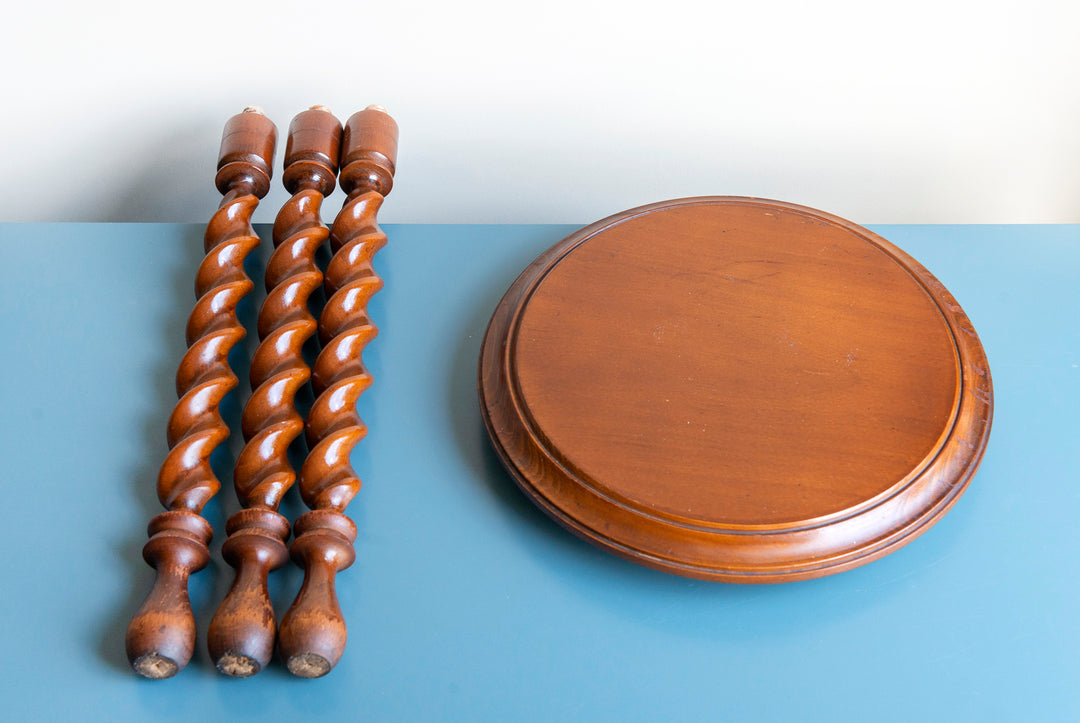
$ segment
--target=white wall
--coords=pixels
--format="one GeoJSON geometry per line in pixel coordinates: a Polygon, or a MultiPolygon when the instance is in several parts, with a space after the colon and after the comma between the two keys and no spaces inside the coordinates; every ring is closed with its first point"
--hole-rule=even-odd
{"type": "MultiPolygon", "coordinates": [[[[342,118],[372,102],[386,105],[402,127],[397,185],[381,217],[388,222],[587,222],[625,208],[660,199],[703,194],[759,195],[812,205],[864,223],[1080,223],[1080,4],[1075,0],[907,0],[887,3],[864,0],[608,3],[554,0],[527,4],[507,2],[165,2],[106,1],[72,3],[22,2],[5,10],[0,26],[3,172],[0,221],[205,221],[219,200],[211,182],[222,123],[248,104],[261,105],[283,133],[293,114],[316,102],[328,105],[342,118]]],[[[286,195],[278,180],[256,219],[269,222],[286,195]]]]}

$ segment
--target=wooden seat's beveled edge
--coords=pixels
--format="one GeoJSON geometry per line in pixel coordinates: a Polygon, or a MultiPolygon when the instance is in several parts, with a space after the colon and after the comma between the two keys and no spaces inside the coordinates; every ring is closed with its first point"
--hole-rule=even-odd
{"type": "Polygon", "coordinates": [[[518,276],[496,308],[482,342],[478,383],[482,417],[498,456],[517,484],[542,509],[568,529],[594,544],[640,564],[689,577],[736,582],[775,582],[818,577],[865,564],[907,543],[934,523],[959,498],[979,465],[988,441],[992,417],[992,383],[985,352],[969,319],[946,288],[915,259],[871,231],[831,214],[795,204],[749,197],[711,196],[659,202],[618,213],[575,232],[544,252],[518,276]],[[702,526],[664,517],[607,494],[562,464],[530,422],[514,390],[513,335],[524,307],[547,273],[578,245],[622,221],[677,206],[726,204],[778,207],[838,225],[874,243],[907,270],[937,306],[953,338],[960,367],[959,401],[952,427],[939,446],[917,470],[884,493],[839,514],[794,524],[702,526]],[[654,551],[669,550],[664,556],[654,551]]]}

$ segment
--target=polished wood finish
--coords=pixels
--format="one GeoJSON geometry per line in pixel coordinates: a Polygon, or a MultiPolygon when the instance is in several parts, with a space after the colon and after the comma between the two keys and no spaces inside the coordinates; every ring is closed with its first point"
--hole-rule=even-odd
{"type": "Polygon", "coordinates": [[[538,258],[514,283],[496,310],[483,343],[480,368],[480,402],[490,436],[507,469],[528,496],[560,523],[591,542],[643,565],[690,577],[737,582],[775,582],[815,577],[845,570],[886,554],[923,532],[958,499],[977,467],[989,438],[993,390],[986,356],[969,320],[949,292],[918,262],[879,236],[830,214],[790,204],[745,198],[715,197],[671,201],[624,212],[577,232],[538,258]]]}
{"type": "Polygon", "coordinates": [[[237,570],[232,586],[211,622],[207,638],[211,657],[219,671],[234,677],[248,677],[261,671],[273,654],[276,632],[275,617],[267,586],[268,574],[288,561],[287,539],[290,531],[289,521],[277,512],[283,496],[297,478],[288,458],[288,449],[304,428],[304,421],[295,406],[295,394],[310,378],[310,370],[303,357],[303,347],[316,331],[317,323],[308,308],[309,297],[324,281],[315,255],[330,235],[320,218],[322,199],[335,189],[342,124],[324,107],[314,107],[295,116],[290,126],[284,161],[283,183],[292,196],[277,215],[273,231],[274,251],[268,260],[265,278],[267,296],[258,315],[259,344],[249,369],[252,394],[243,410],[242,429],[246,444],[235,463],[234,488],[244,508],[228,519],[227,528],[229,536],[222,549],[224,559],[237,570]]]}
{"type": "Polygon", "coordinates": [[[335,575],[353,563],[356,527],[343,512],[361,486],[350,464],[350,452],[367,431],[356,411],[357,400],[373,381],[362,362],[362,350],[378,333],[367,313],[368,300],[382,287],[382,281],[372,268],[373,255],[386,244],[386,235],[377,227],[377,212],[393,185],[398,131],[395,121],[380,107],[371,107],[353,115],[346,123],[342,148],[340,184],[348,196],[331,229],[331,244],[334,254],[324,275],[328,300],[319,320],[319,333],[323,346],[312,371],[312,385],[317,396],[307,419],[306,435],[310,450],[299,475],[299,491],[310,510],[295,522],[291,556],[305,571],[304,581],[295,601],[283,619],[279,633],[279,646],[290,672],[302,677],[321,677],[334,667],[344,651],[347,632],[335,591],[335,575]]]}
{"type": "Polygon", "coordinates": [[[170,450],[159,472],[157,494],[167,511],[154,517],[148,528],[150,538],[143,550],[144,559],[157,570],[156,582],[127,629],[126,648],[129,660],[137,673],[155,679],[171,677],[186,665],[194,650],[196,630],[188,595],[188,576],[207,565],[212,529],[200,515],[203,506],[221,488],[208,459],[230,433],[220,414],[221,399],[239,383],[228,364],[229,351],[246,334],[236,315],[237,304],[254,286],[243,270],[244,259],[260,242],[251,225],[252,212],[269,189],[276,136],[274,124],[256,109],[249,109],[227,121],[223,135],[215,184],[224,196],[207,229],[204,242],[206,255],[197,273],[195,288],[197,301],[187,323],[188,350],[178,368],[176,386],[179,400],[168,422],[168,442],[170,450]]]}

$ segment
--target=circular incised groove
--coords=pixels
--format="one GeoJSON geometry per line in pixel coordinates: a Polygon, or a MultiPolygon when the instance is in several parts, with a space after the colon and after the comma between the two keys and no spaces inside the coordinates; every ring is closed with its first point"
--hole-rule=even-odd
{"type": "Polygon", "coordinates": [[[294,532],[297,537],[310,532],[322,530],[336,533],[351,542],[355,541],[357,533],[356,524],[345,515],[335,510],[329,509],[312,509],[296,519],[294,532]]]}
{"type": "Polygon", "coordinates": [[[276,537],[283,541],[287,539],[290,533],[290,524],[284,516],[272,510],[257,508],[245,508],[238,511],[229,517],[226,524],[226,532],[230,535],[240,530],[247,530],[276,537]]]}
{"type": "Polygon", "coordinates": [[[239,531],[229,537],[222,546],[222,556],[225,561],[234,567],[239,567],[242,563],[264,565],[270,569],[278,569],[287,562],[289,558],[288,549],[282,539],[257,528],[239,531]]]}
{"type": "Polygon", "coordinates": [[[168,510],[154,516],[148,524],[148,536],[152,537],[161,533],[167,533],[187,537],[204,545],[208,544],[213,536],[213,529],[209,522],[200,516],[185,510],[168,510]]]}
{"type": "Polygon", "coordinates": [[[492,318],[481,353],[480,394],[488,432],[505,465],[525,492],[557,520],[592,542],[649,566],[696,577],[744,581],[779,581],[827,574],[867,562],[912,539],[953,504],[976,469],[989,433],[992,395],[986,356],[968,319],[946,289],[914,259],[866,229],[813,209],[757,199],[715,197],[668,202],[624,212],[571,235],[536,260],[511,287],[492,318]]]}

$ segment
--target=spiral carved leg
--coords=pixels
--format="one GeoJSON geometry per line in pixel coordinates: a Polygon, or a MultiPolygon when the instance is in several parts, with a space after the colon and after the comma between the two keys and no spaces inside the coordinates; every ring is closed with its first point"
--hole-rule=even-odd
{"type": "Polygon", "coordinates": [[[149,678],[170,678],[187,664],[194,650],[196,630],[188,594],[188,577],[207,565],[212,528],[200,515],[205,504],[221,488],[208,460],[214,450],[230,434],[220,415],[220,401],[239,382],[228,365],[228,352],[246,334],[236,315],[236,305],[254,286],[243,270],[244,259],[260,243],[251,226],[251,214],[269,188],[276,132],[272,123],[254,108],[229,119],[223,134],[216,184],[224,197],[205,234],[205,257],[196,275],[196,303],[187,323],[188,350],[179,365],[176,381],[179,400],[170,417],[167,436],[170,449],[158,475],[157,496],[167,511],[156,516],[148,527],[150,538],[143,551],[144,559],[158,571],[153,588],[129,625],[126,638],[127,655],[135,671],[149,678]]]}
{"type": "Polygon", "coordinates": [[[350,464],[350,452],[367,431],[356,411],[356,401],[373,381],[361,361],[362,350],[378,333],[367,315],[367,302],[383,284],[372,268],[372,257],[387,241],[376,221],[379,206],[392,187],[397,145],[397,125],[383,109],[372,107],[353,115],[346,124],[343,143],[340,184],[348,197],[329,234],[334,255],[326,270],[325,283],[328,299],[318,324],[323,347],[315,363],[311,380],[317,397],[308,416],[306,434],[310,450],[299,475],[299,490],[310,511],[296,521],[291,556],[306,571],[302,589],[281,623],[278,645],[290,671],[300,677],[319,677],[329,672],[340,660],[348,635],[335,590],[336,573],[349,567],[355,558],[356,527],[343,512],[361,486],[350,464]]]}
{"type": "Polygon", "coordinates": [[[305,425],[295,406],[295,394],[311,377],[303,356],[303,345],[314,335],[318,325],[308,309],[309,296],[324,280],[314,256],[330,235],[319,214],[322,198],[334,190],[342,130],[339,120],[318,106],[297,115],[290,127],[285,157],[284,185],[293,195],[278,214],[274,228],[275,250],[268,261],[266,275],[267,297],[259,312],[258,325],[261,342],[252,361],[250,379],[253,392],[243,412],[242,425],[246,445],[235,463],[234,485],[244,508],[230,518],[222,556],[236,571],[235,581],[211,622],[208,634],[208,651],[220,671],[236,678],[257,674],[271,660],[277,628],[267,586],[268,574],[288,562],[289,522],[277,512],[281,499],[297,478],[288,458],[288,449],[305,425]]]}

